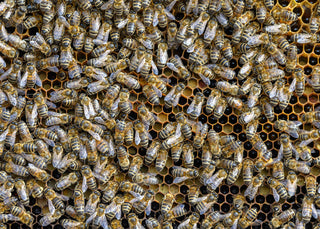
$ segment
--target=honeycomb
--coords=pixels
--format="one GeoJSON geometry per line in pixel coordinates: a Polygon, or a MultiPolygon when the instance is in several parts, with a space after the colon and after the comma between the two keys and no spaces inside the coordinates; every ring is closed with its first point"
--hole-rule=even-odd
{"type": "MultiPolygon", "coordinates": [[[[133,105],[133,109],[128,116],[131,120],[137,119],[137,108],[139,104],[145,104],[147,108],[158,116],[158,120],[149,132],[153,139],[158,139],[159,131],[169,122],[175,122],[175,114],[182,112],[187,113],[187,109],[196,93],[201,91],[207,98],[216,84],[216,80],[211,80],[209,87],[194,74],[186,83],[186,87],[180,99],[178,106],[168,109],[164,107],[164,101],[162,97],[158,106],[150,103],[142,92],[142,89],[130,90],[130,101],[133,105]]],[[[174,163],[171,158],[170,153],[165,167],[159,174],[153,165],[149,166],[143,165],[141,172],[156,173],[161,182],[157,185],[150,185],[149,189],[153,190],[155,194],[151,207],[152,211],[149,217],[159,218],[161,203],[165,194],[170,193],[174,195],[177,204],[183,203],[188,211],[187,215],[176,219],[173,223],[174,229],[186,219],[195,208],[188,203],[188,192],[192,184],[201,185],[197,180],[188,180],[178,184],[174,184],[171,172],[171,167],[182,165],[182,159],[174,163]]],[[[220,120],[215,120],[212,114],[207,114],[203,108],[198,120],[209,125],[209,129],[213,129],[221,135],[233,135],[244,144],[244,158],[257,159],[257,153],[247,139],[244,125],[238,123],[239,111],[228,106],[220,120]]],[[[281,110],[277,105],[274,109],[275,120],[285,120],[296,121],[301,113],[312,111],[318,106],[319,96],[307,82],[305,91],[301,97],[293,94],[287,109],[281,110]]],[[[287,38],[290,43],[294,43],[291,39],[291,35],[302,32],[307,29],[310,17],[317,4],[315,0],[296,1],[292,0],[280,0],[275,2],[274,8],[284,8],[292,10],[298,15],[298,20],[290,24],[291,30],[288,34],[287,38]]],[[[261,226],[252,226],[252,228],[269,228],[269,223],[273,216],[272,205],[275,201],[272,192],[265,182],[260,188],[259,194],[252,201],[246,200],[249,208],[256,207],[259,211],[257,218],[262,221],[261,226]]],[[[66,71],[61,69],[58,74],[41,69],[38,73],[42,81],[43,87],[39,89],[28,89],[24,92],[27,99],[32,100],[35,93],[40,90],[45,98],[49,98],[50,93],[61,89],[68,80],[66,71]]],[[[241,177],[234,184],[228,185],[223,182],[216,191],[219,195],[217,202],[213,205],[213,209],[225,213],[231,212],[234,195],[243,193],[247,187],[241,177]]],[[[306,77],[310,77],[313,67],[319,64],[320,44],[315,44],[297,44],[298,50],[298,66],[303,68],[306,77]]],[[[263,114],[259,119],[258,133],[275,158],[280,147],[279,138],[279,132],[274,128],[274,123],[269,122],[263,114]]],[[[30,195],[30,207],[24,207],[36,218],[32,228],[52,228],[56,229],[63,228],[58,221],[46,227],[40,226],[39,221],[44,214],[48,212],[47,203],[45,198],[35,199],[30,195]]],[[[280,199],[282,211],[289,209],[298,209],[301,205],[306,192],[304,181],[304,175],[300,173],[298,177],[298,186],[296,195],[286,200],[280,199]]],[[[168,91],[181,80],[168,67],[164,67],[161,72],[164,77],[170,80],[167,85],[168,91]]],[[[131,162],[134,157],[144,157],[147,149],[134,145],[127,147],[131,162]]],[[[13,27],[8,27],[8,32],[19,35],[23,39],[40,32],[40,26],[25,31],[21,34],[13,27]]],[[[169,58],[178,53],[187,67],[189,54],[180,48],[174,51],[168,49],[169,58]]],[[[75,51],[76,60],[81,66],[86,64],[90,55],[82,51],[75,51]]],[[[48,182],[48,187],[54,184],[62,175],[50,165],[48,171],[53,176],[48,182]]],[[[201,168],[201,150],[196,150],[194,154],[194,167],[201,168]]],[[[230,67],[237,72],[240,68],[238,64],[239,56],[235,55],[230,62],[230,67]]],[[[8,223],[8,228],[29,228],[18,221],[8,223]]],[[[317,178],[318,184],[320,181],[320,170],[317,166],[313,166],[310,173],[317,178]]],[[[176,13],[176,20],[178,24],[187,16],[182,13],[176,13]]],[[[65,195],[72,197],[72,186],[61,193],[65,195]]],[[[56,111],[64,113],[71,110],[67,107],[59,107],[56,111]]],[[[124,228],[128,228],[128,220],[123,216],[121,220],[124,228]]],[[[316,220],[312,219],[304,228],[313,228],[316,220]]],[[[267,167],[262,173],[269,176],[273,168],[267,167]]],[[[239,86],[244,82],[234,79],[228,81],[239,86]]],[[[313,126],[303,123],[303,130],[311,130],[313,126]]],[[[204,185],[200,189],[202,195],[209,193],[204,185]]],[[[131,72],[137,76],[143,86],[145,80],[135,72],[131,72]]],[[[144,220],[148,217],[143,213],[138,215],[139,220],[144,220]]],[[[315,150],[312,154],[313,159],[319,156],[319,151],[315,150]]],[[[227,37],[231,39],[232,33],[226,29],[227,37]]],[[[291,76],[286,76],[287,83],[291,83],[291,76]]],[[[96,98],[103,98],[102,93],[98,93],[96,98]]],[[[200,215],[200,223],[206,215],[200,215]]],[[[71,197],[68,204],[74,204],[71,197]]],[[[12,61],[4,57],[7,62],[12,61]]],[[[145,220],[141,224],[145,226],[145,220]]],[[[64,216],[60,219],[69,217],[64,216]]]]}

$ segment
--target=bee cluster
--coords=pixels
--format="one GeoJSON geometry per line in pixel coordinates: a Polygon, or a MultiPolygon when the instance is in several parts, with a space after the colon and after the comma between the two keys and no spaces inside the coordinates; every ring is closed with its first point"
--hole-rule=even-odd
{"type": "MultiPolygon", "coordinates": [[[[292,112],[292,103],[308,101],[316,104],[320,90],[320,66],[315,66],[318,60],[310,54],[309,61],[302,49],[311,51],[319,40],[320,6],[313,1],[234,0],[53,0],[5,0],[0,3],[0,175],[0,228],[18,228],[28,226],[34,228],[87,228],[179,228],[244,228],[256,226],[266,228],[320,228],[320,188],[317,184],[320,164],[320,111],[306,104],[304,114],[300,105],[294,106],[294,114],[284,115],[292,112]]],[[[316,46],[313,51],[318,55],[320,49],[316,46]]]]}

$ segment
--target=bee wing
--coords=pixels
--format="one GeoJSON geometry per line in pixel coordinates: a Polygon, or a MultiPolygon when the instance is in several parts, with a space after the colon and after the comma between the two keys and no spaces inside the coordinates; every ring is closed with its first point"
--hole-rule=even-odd
{"type": "Polygon", "coordinates": [[[189,114],[194,111],[195,107],[195,102],[193,101],[190,105],[187,110],[188,115],[189,114]]]}
{"type": "Polygon", "coordinates": [[[289,92],[293,92],[295,90],[296,84],[296,79],[295,77],[289,87],[289,92]]]}
{"type": "Polygon", "coordinates": [[[253,199],[256,192],[257,191],[254,191],[255,188],[253,187],[252,182],[251,182],[245,191],[244,194],[245,198],[247,195],[251,201],[253,199]]]}
{"type": "Polygon", "coordinates": [[[98,141],[102,140],[101,139],[100,135],[93,131],[91,130],[86,131],[94,138],[98,141]]]}
{"type": "Polygon", "coordinates": [[[273,195],[276,202],[279,202],[280,198],[279,194],[277,193],[276,189],[272,188],[273,195]]]}
{"type": "Polygon", "coordinates": [[[173,63],[169,62],[168,61],[167,65],[170,69],[176,72],[180,72],[179,71],[175,66],[173,63]]]}
{"type": "Polygon", "coordinates": [[[51,123],[51,122],[56,123],[54,124],[59,123],[60,123],[60,118],[58,117],[54,117],[52,116],[48,119],[46,119],[45,124],[47,126],[53,125],[51,123]]]}
{"type": "Polygon", "coordinates": [[[79,158],[82,160],[85,160],[87,157],[87,151],[86,147],[82,144],[80,146],[79,158]]]}
{"type": "Polygon", "coordinates": [[[115,154],[115,147],[113,142],[112,139],[110,139],[108,144],[109,148],[109,156],[114,156],[115,154]]]}
{"type": "Polygon", "coordinates": [[[88,226],[88,223],[89,225],[96,216],[97,214],[97,212],[96,212],[91,215],[90,216],[86,221],[86,226],[88,226]]]}
{"type": "Polygon", "coordinates": [[[48,199],[48,208],[50,213],[53,214],[54,214],[55,210],[55,208],[51,200],[48,199]]]}
{"type": "Polygon", "coordinates": [[[137,69],[136,70],[137,74],[138,73],[142,70],[141,69],[145,64],[145,58],[142,58],[142,59],[137,69]]]}
{"type": "Polygon", "coordinates": [[[193,22],[190,27],[191,29],[195,29],[196,27],[200,22],[202,18],[203,17],[199,16],[196,21],[193,22]]]}
{"type": "Polygon", "coordinates": [[[173,181],[174,184],[183,182],[184,181],[188,179],[188,177],[186,176],[184,177],[176,177],[173,181]]]}
{"type": "Polygon", "coordinates": [[[82,190],[84,194],[86,192],[88,188],[87,184],[87,180],[83,175],[82,189],[82,190]]]}
{"type": "Polygon", "coordinates": [[[152,70],[155,75],[158,75],[159,73],[159,72],[156,65],[153,60],[151,62],[152,70]]]}
{"type": "Polygon", "coordinates": [[[175,137],[178,138],[181,136],[181,125],[180,122],[177,126],[175,133],[175,137]]]}
{"type": "Polygon", "coordinates": [[[110,6],[111,8],[114,2],[114,0],[109,0],[109,1],[105,3],[100,7],[102,11],[103,10],[106,10],[110,8],[110,6]]]}
{"type": "MultiPolygon", "coordinates": [[[[178,0],[175,0],[171,1],[171,3],[166,7],[166,11],[171,11],[172,10],[174,6],[177,1],[178,0]]],[[[175,20],[174,18],[173,20],[175,20]]]]}
{"type": "Polygon", "coordinates": [[[184,66],[184,65],[181,59],[178,55],[176,55],[173,57],[177,60],[180,65],[184,66]]]}
{"type": "Polygon", "coordinates": [[[276,97],[278,93],[277,94],[278,90],[276,86],[274,87],[273,88],[270,92],[269,97],[272,98],[276,97]]]}
{"type": "Polygon", "coordinates": [[[233,224],[230,228],[231,229],[237,229],[238,221],[240,219],[236,219],[233,224]]]}
{"type": "Polygon", "coordinates": [[[122,21],[118,24],[117,28],[118,26],[118,29],[121,29],[125,27],[128,22],[128,19],[126,19],[122,21]]]}
{"type": "Polygon", "coordinates": [[[174,91],[175,93],[175,89],[174,86],[166,96],[165,95],[164,101],[167,101],[165,102],[172,100],[173,99],[174,91]]]}
{"type": "Polygon", "coordinates": [[[137,131],[135,131],[135,144],[138,145],[139,145],[139,144],[141,140],[139,134],[139,132],[137,131]]]}
{"type": "Polygon", "coordinates": [[[172,20],[176,20],[175,16],[166,9],[164,9],[164,11],[166,14],[168,18],[168,19],[172,20]]]}
{"type": "Polygon", "coordinates": [[[9,74],[12,72],[12,66],[0,76],[0,80],[2,81],[7,79],[9,74]]]}
{"type": "Polygon", "coordinates": [[[190,221],[190,219],[188,219],[184,221],[178,225],[177,229],[181,229],[186,227],[186,225],[187,227],[190,221]]]}
{"type": "Polygon", "coordinates": [[[147,207],[145,211],[147,216],[149,216],[151,212],[151,202],[153,201],[149,201],[147,207]]]}
{"type": "Polygon", "coordinates": [[[297,179],[293,182],[292,182],[289,180],[287,180],[286,184],[289,196],[291,197],[295,195],[297,188],[297,179]]]}
{"type": "Polygon", "coordinates": [[[153,19],[153,25],[154,27],[158,25],[159,22],[158,17],[159,13],[156,9],[153,19]]]}
{"type": "Polygon", "coordinates": [[[279,160],[280,161],[283,157],[283,146],[282,143],[278,152],[278,155],[276,159],[278,161],[279,160]]]}
{"type": "Polygon", "coordinates": [[[19,89],[20,88],[24,88],[26,85],[28,76],[28,72],[26,71],[23,75],[21,79],[22,80],[18,82],[19,89]]]}
{"type": "Polygon", "coordinates": [[[156,93],[159,98],[163,97],[162,96],[162,93],[159,89],[154,86],[152,86],[153,89],[156,93]]]}
{"type": "Polygon", "coordinates": [[[210,85],[210,79],[206,77],[202,74],[198,74],[202,80],[206,85],[210,85]]]}
{"type": "Polygon", "coordinates": [[[8,127],[0,136],[0,141],[4,141],[5,140],[7,135],[9,131],[8,127]]]}
{"type": "Polygon", "coordinates": [[[118,105],[120,101],[120,98],[119,98],[112,104],[111,109],[113,111],[119,110],[118,109],[118,105]]]}
{"type": "Polygon", "coordinates": [[[86,119],[90,119],[90,113],[87,105],[83,105],[84,114],[86,119]]]}
{"type": "Polygon", "coordinates": [[[168,55],[167,50],[161,49],[159,49],[160,55],[160,63],[165,64],[166,63],[168,59],[168,55]]]}
{"type": "Polygon", "coordinates": [[[100,218],[100,222],[99,222],[101,227],[104,229],[109,229],[108,222],[106,218],[106,216],[104,213],[100,218]]]}

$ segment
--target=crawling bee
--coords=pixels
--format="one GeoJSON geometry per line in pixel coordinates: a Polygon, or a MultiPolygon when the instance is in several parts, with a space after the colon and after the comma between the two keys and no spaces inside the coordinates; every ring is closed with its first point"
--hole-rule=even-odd
{"type": "Polygon", "coordinates": [[[272,218],[271,223],[275,228],[279,227],[290,220],[294,217],[296,213],[295,210],[291,209],[287,209],[289,210],[284,211],[278,215],[276,215],[276,216],[272,218]]]}
{"type": "Polygon", "coordinates": [[[204,96],[201,92],[197,92],[194,98],[194,99],[190,105],[187,110],[187,112],[190,116],[191,119],[195,119],[198,118],[201,112],[202,106],[204,102],[204,96]]]}
{"type": "Polygon", "coordinates": [[[180,166],[174,166],[172,172],[172,174],[175,178],[173,182],[174,183],[180,183],[188,179],[192,179],[198,176],[199,174],[197,170],[195,169],[179,167],[180,166]]]}
{"type": "Polygon", "coordinates": [[[293,121],[277,120],[275,123],[275,128],[281,130],[279,131],[283,131],[287,133],[291,136],[297,138],[299,137],[299,127],[302,123],[298,121],[293,121]]]}
{"type": "Polygon", "coordinates": [[[260,174],[258,175],[252,179],[252,180],[249,185],[244,194],[244,196],[246,196],[251,200],[253,200],[259,188],[262,184],[264,180],[264,176],[260,174]]]}
{"type": "Polygon", "coordinates": [[[171,58],[168,63],[167,61],[167,66],[173,71],[177,73],[179,77],[185,80],[187,80],[191,75],[187,68],[186,68],[182,62],[181,58],[177,55],[175,55],[174,58],[171,58]]]}
{"type": "Polygon", "coordinates": [[[33,223],[34,219],[29,212],[28,212],[23,208],[17,206],[13,206],[10,211],[12,215],[18,217],[21,222],[31,227],[31,226],[33,223]]]}

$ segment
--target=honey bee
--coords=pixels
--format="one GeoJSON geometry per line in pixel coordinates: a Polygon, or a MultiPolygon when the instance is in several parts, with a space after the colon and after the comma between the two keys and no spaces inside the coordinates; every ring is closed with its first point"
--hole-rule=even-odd
{"type": "Polygon", "coordinates": [[[301,158],[301,159],[309,164],[311,164],[312,160],[311,152],[312,153],[313,153],[312,149],[309,147],[305,145],[300,145],[296,144],[295,147],[295,149],[296,159],[301,158]]]}
{"type": "Polygon", "coordinates": [[[250,122],[249,122],[247,126],[246,127],[246,134],[248,140],[249,138],[249,140],[253,138],[253,137],[256,133],[258,126],[259,123],[258,120],[254,120],[250,122]]]}
{"type": "Polygon", "coordinates": [[[101,196],[100,192],[96,190],[97,191],[94,191],[90,194],[86,205],[84,210],[85,212],[86,213],[91,215],[96,211],[98,203],[100,202],[100,196],[101,196]]]}
{"type": "Polygon", "coordinates": [[[70,229],[72,228],[77,229],[84,229],[85,227],[82,222],[76,221],[77,220],[67,219],[62,219],[60,222],[63,227],[63,228],[70,229]]]}
{"type": "Polygon", "coordinates": [[[76,117],[74,121],[82,130],[88,132],[92,137],[98,141],[101,141],[101,137],[103,133],[103,131],[99,125],[91,123],[90,121],[77,117],[76,117]]]}
{"type": "Polygon", "coordinates": [[[246,228],[254,223],[254,221],[256,218],[258,214],[258,209],[256,208],[252,208],[248,210],[247,211],[239,220],[239,224],[240,228],[244,229],[245,228],[246,228]]]}
{"type": "Polygon", "coordinates": [[[183,229],[194,228],[196,227],[198,222],[200,218],[199,214],[195,212],[193,212],[186,220],[179,224],[178,228],[181,229],[179,228],[183,229]]]}
{"type": "Polygon", "coordinates": [[[154,229],[152,228],[156,229],[160,229],[161,227],[161,226],[159,222],[159,221],[154,218],[148,218],[146,221],[147,228],[150,229],[154,229]]]}
{"type": "Polygon", "coordinates": [[[174,183],[180,183],[188,179],[192,179],[198,176],[199,176],[199,174],[197,170],[195,169],[179,167],[180,166],[174,166],[172,172],[172,174],[175,178],[173,182],[174,183]]]}
{"type": "Polygon", "coordinates": [[[174,219],[175,218],[181,217],[182,216],[188,213],[187,212],[185,209],[185,206],[183,204],[179,204],[181,205],[178,205],[170,210],[169,212],[164,215],[164,219],[167,221],[170,221],[174,219]]]}
{"type": "Polygon", "coordinates": [[[173,87],[172,87],[171,91],[168,93],[164,99],[165,105],[167,108],[172,107],[178,106],[179,100],[182,94],[185,87],[186,86],[182,83],[180,83],[173,87]]]}
{"type": "Polygon", "coordinates": [[[129,168],[128,175],[132,178],[139,172],[141,167],[142,167],[143,161],[141,157],[134,157],[131,163],[129,168]]]}
{"type": "Polygon", "coordinates": [[[30,163],[28,165],[28,172],[38,180],[43,182],[47,182],[51,177],[45,170],[41,169],[30,163]]]}
{"type": "Polygon", "coordinates": [[[293,121],[277,120],[275,123],[275,128],[281,130],[279,131],[283,131],[287,133],[291,136],[298,139],[299,135],[298,133],[300,132],[299,127],[302,123],[298,121],[293,121]]]}
{"type": "Polygon", "coordinates": [[[45,215],[44,216],[44,217],[39,220],[39,224],[42,226],[47,226],[53,223],[58,220],[62,215],[63,217],[64,211],[63,209],[58,209],[53,212],[55,213],[49,213],[45,215]]]}
{"type": "Polygon", "coordinates": [[[136,213],[131,213],[126,217],[128,218],[129,228],[132,229],[141,229],[143,228],[141,223],[139,219],[135,214],[136,213]]]}
{"type": "Polygon", "coordinates": [[[312,87],[315,91],[316,92],[320,91],[320,68],[316,66],[315,66],[312,71],[311,78],[311,79],[306,78],[307,81],[312,87]]]}
{"type": "Polygon", "coordinates": [[[29,206],[29,194],[27,190],[26,184],[25,183],[21,178],[17,178],[15,181],[15,184],[14,184],[17,191],[17,193],[22,204],[27,206],[28,204],[29,206]]]}
{"type": "Polygon", "coordinates": [[[82,215],[84,214],[85,208],[85,201],[84,194],[81,188],[82,184],[80,183],[78,183],[75,188],[74,191],[73,195],[74,201],[74,208],[77,214],[82,215]]]}
{"type": "Polygon", "coordinates": [[[153,142],[152,142],[150,146],[147,150],[145,158],[145,162],[148,166],[149,165],[155,160],[157,156],[161,146],[160,142],[156,141],[155,141],[153,142]]]}
{"type": "Polygon", "coordinates": [[[168,156],[168,151],[164,149],[160,149],[158,153],[155,165],[156,165],[156,169],[158,172],[162,171],[166,164],[168,156]]]}
{"type": "Polygon", "coordinates": [[[306,162],[296,161],[298,160],[292,159],[287,159],[285,162],[285,166],[297,172],[300,172],[304,174],[309,174],[310,172],[310,168],[307,164],[306,162]]]}
{"type": "Polygon", "coordinates": [[[308,196],[304,196],[302,203],[302,221],[307,223],[308,222],[309,222],[312,216],[313,209],[314,207],[313,203],[314,201],[314,197],[308,196]]]}
{"type": "Polygon", "coordinates": [[[159,136],[161,139],[165,139],[169,137],[170,137],[175,134],[176,126],[176,124],[174,123],[170,123],[172,122],[168,123],[159,133],[159,136]]]}
{"type": "Polygon", "coordinates": [[[295,92],[299,97],[302,96],[305,90],[305,76],[303,70],[300,68],[298,68],[294,70],[294,76],[296,80],[295,91],[295,92]]]}
{"type": "Polygon", "coordinates": [[[256,107],[253,107],[250,111],[244,112],[240,115],[239,122],[243,124],[246,124],[259,117],[261,113],[261,111],[259,107],[255,106],[256,107]]]}
{"type": "Polygon", "coordinates": [[[45,197],[48,201],[48,207],[51,214],[55,214],[53,213],[57,210],[55,209],[59,209],[63,210],[65,207],[63,200],[65,200],[65,201],[69,199],[68,197],[58,194],[52,189],[50,188],[45,188],[44,191],[44,195],[45,197]]]}
{"type": "MultiPolygon", "coordinates": [[[[17,106],[16,106],[11,109],[10,116],[10,122],[16,121],[21,115],[24,109],[26,104],[26,100],[24,97],[20,96],[19,96],[17,100],[17,106]]],[[[30,141],[31,135],[29,132],[29,130],[25,131],[27,128],[26,124],[23,122],[19,122],[19,131],[22,136],[23,139],[27,138],[29,140],[26,142],[30,141]],[[21,124],[22,123],[24,124],[21,124]]]]}
{"type": "Polygon", "coordinates": [[[265,96],[263,96],[260,101],[261,105],[262,105],[262,109],[265,115],[268,119],[268,120],[273,121],[274,119],[274,113],[273,108],[270,104],[267,97],[265,96]]]}
{"type": "Polygon", "coordinates": [[[205,185],[207,186],[208,190],[214,191],[223,181],[224,180],[226,179],[228,174],[227,173],[225,169],[220,169],[212,176],[206,180],[205,185]]]}
{"type": "Polygon", "coordinates": [[[130,165],[130,162],[128,158],[128,153],[125,147],[121,146],[119,146],[117,152],[117,156],[119,163],[120,166],[122,170],[128,170],[130,165]]]}
{"type": "Polygon", "coordinates": [[[53,131],[47,129],[41,128],[37,128],[34,133],[34,135],[38,138],[42,139],[43,140],[49,145],[53,147],[55,146],[54,140],[55,141],[57,141],[58,137],[53,131]]]}
{"type": "Polygon", "coordinates": [[[209,130],[207,139],[209,148],[211,153],[212,153],[214,158],[219,158],[221,154],[221,147],[219,143],[219,137],[218,133],[217,133],[212,129],[210,130],[209,130]]]}
{"type": "Polygon", "coordinates": [[[175,55],[174,58],[171,58],[168,63],[167,61],[167,66],[173,71],[177,73],[179,77],[185,80],[187,80],[191,75],[187,68],[186,68],[182,62],[181,58],[177,55],[175,55]]]}
{"type": "Polygon", "coordinates": [[[281,21],[288,22],[292,22],[297,20],[298,18],[298,17],[293,11],[289,11],[284,9],[278,9],[274,11],[273,12],[272,14],[274,18],[279,20],[281,21]]]}
{"type": "Polygon", "coordinates": [[[30,45],[31,45],[36,48],[40,50],[41,52],[47,56],[49,56],[51,53],[51,49],[50,47],[43,37],[40,33],[36,33],[36,35],[31,37],[30,40],[30,45]]]}
{"type": "Polygon", "coordinates": [[[89,166],[85,165],[83,165],[81,169],[81,173],[83,177],[83,184],[82,182],[83,187],[84,188],[82,188],[84,192],[89,188],[91,190],[95,190],[97,188],[97,184],[94,176],[92,172],[92,171],[89,166]]]}
{"type": "Polygon", "coordinates": [[[274,227],[279,227],[293,218],[296,214],[295,210],[291,209],[287,209],[289,210],[284,211],[281,213],[277,215],[272,218],[271,223],[274,227]]]}
{"type": "Polygon", "coordinates": [[[230,214],[225,218],[224,217],[223,224],[224,226],[229,227],[237,227],[237,224],[242,214],[242,210],[238,209],[233,209],[235,210],[232,210],[230,214]]]}
{"type": "Polygon", "coordinates": [[[10,58],[15,58],[17,55],[18,51],[16,49],[1,41],[0,42],[0,52],[4,55],[10,58]]]}
{"type": "Polygon", "coordinates": [[[74,184],[78,181],[80,174],[79,174],[75,172],[72,172],[67,175],[62,177],[59,179],[58,180],[55,185],[55,189],[59,191],[63,190],[69,187],[73,184],[74,184]]]}
{"type": "Polygon", "coordinates": [[[149,140],[152,140],[152,138],[141,121],[137,120],[134,122],[135,134],[135,144],[137,145],[141,144],[141,146],[147,148],[148,144],[149,144],[149,140]]]}
{"type": "Polygon", "coordinates": [[[297,182],[298,178],[295,172],[293,171],[289,171],[287,176],[286,185],[288,191],[288,195],[291,197],[295,195],[297,190],[297,182]]]}
{"type": "Polygon", "coordinates": [[[271,188],[273,192],[273,196],[274,196],[276,202],[279,202],[280,198],[287,199],[288,197],[288,193],[284,185],[278,180],[270,177],[267,181],[268,185],[270,185],[271,188]]]}
{"type": "Polygon", "coordinates": [[[253,11],[246,11],[246,12],[236,19],[233,28],[234,26],[234,29],[238,30],[243,28],[253,19],[254,15],[253,11]]]}
{"type": "Polygon", "coordinates": [[[22,222],[22,223],[27,225],[31,227],[31,226],[33,223],[34,219],[29,212],[27,212],[24,208],[16,206],[13,206],[10,211],[12,215],[17,217],[20,219],[18,220],[22,222]]]}
{"type": "Polygon", "coordinates": [[[251,201],[253,200],[259,188],[262,184],[264,180],[264,176],[260,174],[258,174],[258,175],[252,178],[252,180],[249,185],[244,194],[244,196],[248,197],[251,201]]]}
{"type": "Polygon", "coordinates": [[[190,118],[195,119],[200,116],[202,105],[204,102],[204,97],[202,93],[201,92],[197,92],[192,102],[189,107],[188,106],[187,112],[190,116],[190,118]]]}
{"type": "Polygon", "coordinates": [[[204,142],[206,137],[207,137],[208,130],[208,126],[207,124],[203,124],[200,122],[199,121],[196,125],[196,134],[194,138],[194,144],[193,142],[194,147],[199,149],[200,148],[201,148],[204,142]]]}
{"type": "Polygon", "coordinates": [[[309,175],[305,177],[305,179],[307,194],[308,196],[313,197],[315,196],[316,190],[317,182],[314,176],[310,175],[309,175]]]}
{"type": "Polygon", "coordinates": [[[99,227],[100,226],[105,229],[108,228],[108,223],[105,212],[106,210],[106,206],[104,204],[100,203],[94,213],[90,215],[90,216],[86,221],[86,227],[88,227],[88,223],[89,225],[92,221],[92,225],[95,227],[99,227]]]}
{"type": "Polygon", "coordinates": [[[36,181],[37,180],[31,179],[26,182],[26,186],[29,192],[31,193],[32,197],[37,198],[41,198],[41,197],[43,194],[43,187],[40,186],[36,181]]]}
{"type": "Polygon", "coordinates": [[[147,216],[150,215],[151,211],[151,203],[154,197],[154,192],[152,190],[148,190],[141,199],[136,202],[133,203],[135,210],[138,214],[142,214],[140,213],[145,212],[147,216]]]}
{"type": "Polygon", "coordinates": [[[195,208],[199,213],[201,215],[205,214],[217,200],[218,196],[218,194],[214,192],[212,193],[202,197],[198,198],[197,203],[195,207],[195,208]]]}
{"type": "MultiPolygon", "coordinates": [[[[11,84],[15,84],[17,83],[17,79],[20,79],[21,77],[22,64],[21,60],[15,59],[17,60],[14,60],[9,69],[2,74],[0,78],[0,80],[4,81],[6,78],[11,84]]],[[[4,60],[0,60],[0,66],[6,67],[6,64],[4,60]]]]}
{"type": "Polygon", "coordinates": [[[13,86],[9,81],[5,81],[3,82],[2,82],[1,86],[3,91],[7,97],[9,101],[13,106],[17,106],[17,102],[18,94],[17,90],[13,86]]]}
{"type": "Polygon", "coordinates": [[[103,203],[104,202],[107,203],[111,201],[115,196],[117,192],[119,187],[119,183],[114,181],[109,181],[106,186],[104,190],[103,189],[103,194],[101,199],[103,203]]]}
{"type": "Polygon", "coordinates": [[[228,83],[230,82],[224,81],[219,81],[218,83],[217,81],[216,87],[222,92],[228,93],[234,96],[237,96],[239,92],[240,88],[237,85],[233,84],[228,83]]]}
{"type": "Polygon", "coordinates": [[[168,19],[171,20],[175,20],[175,16],[174,15],[170,13],[171,8],[173,7],[172,4],[171,4],[165,8],[164,7],[162,4],[159,4],[155,5],[155,12],[153,16],[153,23],[152,23],[154,27],[158,25],[158,23],[160,28],[165,28],[168,24],[168,19]]]}

